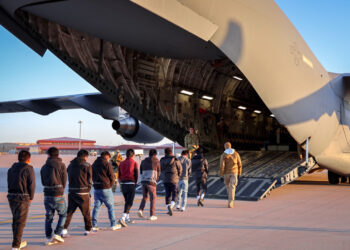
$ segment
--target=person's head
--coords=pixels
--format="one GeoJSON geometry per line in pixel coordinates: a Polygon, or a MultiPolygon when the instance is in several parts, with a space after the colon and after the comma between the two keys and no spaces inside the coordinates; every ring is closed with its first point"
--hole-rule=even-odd
{"type": "Polygon", "coordinates": [[[127,159],[128,158],[133,158],[133,157],[135,154],[134,150],[132,149],[128,149],[126,152],[127,159]]]}
{"type": "Polygon", "coordinates": [[[183,156],[188,156],[189,152],[188,150],[183,150],[181,154],[183,156]]]}
{"type": "Polygon", "coordinates": [[[77,154],[77,157],[85,161],[87,161],[89,155],[88,151],[81,149],[83,150],[79,150],[77,154]]]}
{"type": "Polygon", "coordinates": [[[149,152],[149,157],[152,157],[157,155],[157,150],[155,149],[151,149],[149,152]]]}
{"type": "Polygon", "coordinates": [[[167,147],[169,148],[165,148],[164,152],[166,156],[167,155],[172,155],[172,153],[173,153],[171,148],[167,147]]]}
{"type": "Polygon", "coordinates": [[[26,150],[21,150],[18,155],[18,161],[21,162],[28,164],[30,163],[31,153],[26,150]]]}
{"type": "Polygon", "coordinates": [[[203,153],[203,149],[201,148],[199,148],[195,151],[196,155],[203,157],[204,156],[203,153]]]}
{"type": "Polygon", "coordinates": [[[120,150],[117,150],[116,153],[119,154],[120,154],[120,150]]]}
{"type": "Polygon", "coordinates": [[[101,158],[106,159],[108,162],[111,157],[110,153],[107,151],[103,151],[101,154],[101,158]]]}
{"type": "Polygon", "coordinates": [[[231,143],[230,142],[226,142],[224,145],[225,150],[231,148],[231,143]]]}
{"type": "Polygon", "coordinates": [[[192,127],[190,128],[189,129],[190,134],[194,134],[194,128],[192,127]]]}
{"type": "Polygon", "coordinates": [[[57,158],[59,155],[59,150],[55,147],[50,147],[47,151],[48,156],[52,158],[57,158]]]}

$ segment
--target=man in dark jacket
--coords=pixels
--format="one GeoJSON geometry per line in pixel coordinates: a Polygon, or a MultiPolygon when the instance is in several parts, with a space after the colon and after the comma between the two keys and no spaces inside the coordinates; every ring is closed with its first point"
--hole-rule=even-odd
{"type": "Polygon", "coordinates": [[[206,159],[204,157],[203,150],[200,148],[195,151],[196,155],[192,158],[192,174],[196,182],[197,190],[197,205],[203,207],[204,205],[204,198],[207,191],[207,187],[208,169],[208,163],[206,159]]]}
{"type": "Polygon", "coordinates": [[[155,215],[156,191],[156,186],[159,179],[161,170],[160,167],[160,162],[157,157],[157,153],[156,149],[151,149],[149,152],[149,156],[141,162],[140,170],[143,196],[139,209],[138,213],[139,217],[143,217],[143,211],[149,194],[150,198],[150,220],[157,220],[157,217],[155,215]]]}
{"type": "Polygon", "coordinates": [[[118,224],[116,222],[114,211],[114,198],[112,190],[113,183],[115,182],[115,176],[113,172],[113,168],[109,161],[111,156],[108,151],[101,152],[101,156],[96,159],[92,166],[93,173],[94,197],[94,207],[92,215],[92,225],[94,231],[98,231],[97,224],[97,220],[99,211],[102,204],[105,204],[108,210],[108,214],[110,222],[111,228],[112,230],[116,230],[122,227],[118,224]]]}
{"type": "Polygon", "coordinates": [[[67,217],[62,234],[63,237],[67,237],[68,233],[67,229],[71,221],[73,214],[77,208],[79,208],[84,218],[85,230],[84,236],[91,233],[92,225],[91,221],[90,208],[90,192],[92,185],[92,167],[87,161],[89,154],[86,150],[80,150],[78,153],[76,158],[72,160],[67,170],[68,174],[69,185],[68,206],[67,217]]]}
{"type": "Polygon", "coordinates": [[[67,180],[67,172],[66,167],[61,158],[59,158],[59,151],[56,147],[52,147],[47,150],[48,158],[44,166],[42,167],[40,172],[41,176],[41,180],[44,190],[44,203],[46,212],[45,227],[46,241],[46,245],[51,245],[59,242],[63,243],[64,239],[60,236],[62,232],[64,224],[66,220],[67,211],[65,199],[63,195],[67,180]],[[57,211],[59,218],[56,228],[52,236],[52,224],[55,211],[57,211]]]}
{"type": "Polygon", "coordinates": [[[171,148],[166,148],[165,151],[165,156],[160,160],[161,168],[162,172],[164,173],[163,180],[166,195],[165,198],[166,205],[168,209],[168,213],[171,217],[173,214],[173,209],[175,205],[177,193],[177,185],[182,172],[182,167],[180,161],[174,156],[171,148]],[[170,200],[170,196],[171,198],[171,203],[170,200]]]}
{"type": "Polygon", "coordinates": [[[130,223],[131,221],[129,216],[129,212],[133,204],[135,193],[136,186],[138,179],[138,166],[137,162],[133,158],[135,153],[133,149],[128,149],[126,153],[127,159],[121,162],[119,169],[119,181],[121,185],[121,190],[123,194],[125,202],[124,208],[124,212],[120,220],[120,224],[125,227],[128,225],[125,223],[130,223]]]}
{"type": "Polygon", "coordinates": [[[27,241],[21,241],[23,232],[25,226],[29,208],[30,204],[34,198],[35,186],[35,176],[33,167],[29,165],[31,156],[29,152],[25,150],[21,150],[18,155],[18,162],[13,164],[11,168],[9,169],[7,174],[8,188],[8,194],[7,196],[9,203],[10,208],[13,216],[12,229],[13,233],[13,237],[12,248],[15,249],[23,248],[27,245],[27,241]]]}

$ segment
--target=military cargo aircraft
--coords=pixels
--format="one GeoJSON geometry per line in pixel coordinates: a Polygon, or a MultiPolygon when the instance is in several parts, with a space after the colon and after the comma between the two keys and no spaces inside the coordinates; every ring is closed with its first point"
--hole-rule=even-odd
{"type": "MultiPolygon", "coordinates": [[[[329,180],[333,183],[339,182],[339,175],[350,176],[350,97],[349,92],[350,74],[334,74],[327,72],[317,59],[293,25],[273,0],[118,0],[68,0],[64,1],[16,0],[0,0],[0,22],[10,32],[40,55],[49,50],[102,93],[100,95],[69,97],[75,107],[83,107],[106,118],[118,121],[118,116],[110,115],[108,107],[120,107],[130,115],[128,122],[144,124],[156,137],[157,133],[181,144],[189,126],[198,130],[201,145],[208,150],[221,150],[224,141],[229,140],[240,150],[259,150],[264,146],[284,144],[292,151],[297,144],[306,147],[319,166],[329,170],[329,180]],[[108,103],[107,107],[93,99],[98,96],[108,103]],[[86,100],[85,106],[78,102],[79,97],[86,100]]],[[[0,104],[1,112],[10,112],[14,107],[44,114],[68,107],[45,99],[0,104]]],[[[115,122],[115,129],[121,129],[121,125],[115,122]]],[[[123,126],[125,130],[134,126],[123,126]]],[[[135,133],[131,128],[128,135],[135,133]]]]}

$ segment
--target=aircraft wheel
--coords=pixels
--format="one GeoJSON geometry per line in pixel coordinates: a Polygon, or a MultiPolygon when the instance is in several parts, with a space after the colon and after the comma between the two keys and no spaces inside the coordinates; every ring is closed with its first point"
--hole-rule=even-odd
{"type": "Polygon", "coordinates": [[[345,176],[341,176],[341,183],[347,183],[348,178],[345,176]]]}
{"type": "Polygon", "coordinates": [[[339,184],[340,179],[340,175],[337,174],[330,171],[328,171],[328,177],[329,183],[334,185],[339,184]]]}

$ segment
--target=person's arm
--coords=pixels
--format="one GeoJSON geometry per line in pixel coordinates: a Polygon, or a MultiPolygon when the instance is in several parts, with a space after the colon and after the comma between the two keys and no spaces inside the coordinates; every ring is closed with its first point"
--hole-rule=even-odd
{"type": "Polygon", "coordinates": [[[188,148],[188,136],[186,135],[184,139],[185,148],[188,148]]]}
{"type": "Polygon", "coordinates": [[[45,178],[43,175],[43,169],[45,165],[41,168],[40,173],[42,186],[45,186],[45,180],[44,182],[45,178]]]}
{"type": "Polygon", "coordinates": [[[160,162],[158,162],[157,165],[157,170],[156,168],[157,174],[157,183],[159,181],[161,173],[161,169],[160,162]]]}
{"type": "Polygon", "coordinates": [[[178,176],[181,177],[182,171],[182,165],[179,160],[176,160],[176,164],[178,173],[178,176]]]}
{"type": "Polygon", "coordinates": [[[115,181],[115,175],[114,173],[112,163],[111,165],[108,161],[107,163],[107,174],[111,184],[113,184],[115,181]]]}
{"type": "Polygon", "coordinates": [[[205,172],[208,174],[209,173],[209,169],[208,162],[205,158],[204,163],[205,172]]]}
{"type": "Polygon", "coordinates": [[[239,177],[242,173],[242,164],[241,159],[239,153],[237,153],[237,158],[238,172],[239,177]]]}
{"type": "Polygon", "coordinates": [[[28,192],[30,199],[30,201],[31,203],[34,198],[35,188],[36,185],[35,184],[35,176],[33,167],[29,167],[28,169],[27,182],[27,186],[28,192]]]}
{"type": "Polygon", "coordinates": [[[65,164],[62,164],[62,171],[61,175],[62,181],[63,189],[65,189],[67,182],[67,170],[65,164]]]}
{"type": "Polygon", "coordinates": [[[223,155],[221,155],[220,160],[220,167],[219,176],[221,176],[222,177],[224,173],[225,165],[224,158],[223,160],[223,155]]]}
{"type": "Polygon", "coordinates": [[[91,188],[93,183],[92,178],[92,167],[89,163],[88,166],[88,172],[87,170],[88,176],[88,185],[90,191],[91,188]]]}
{"type": "Polygon", "coordinates": [[[144,160],[141,162],[140,169],[140,174],[141,176],[143,172],[144,160]]]}
{"type": "Polygon", "coordinates": [[[137,162],[135,162],[134,170],[135,184],[139,183],[138,182],[138,177],[139,173],[138,166],[137,162]]]}
{"type": "Polygon", "coordinates": [[[191,160],[188,160],[188,175],[189,177],[192,173],[192,164],[191,160]]]}

